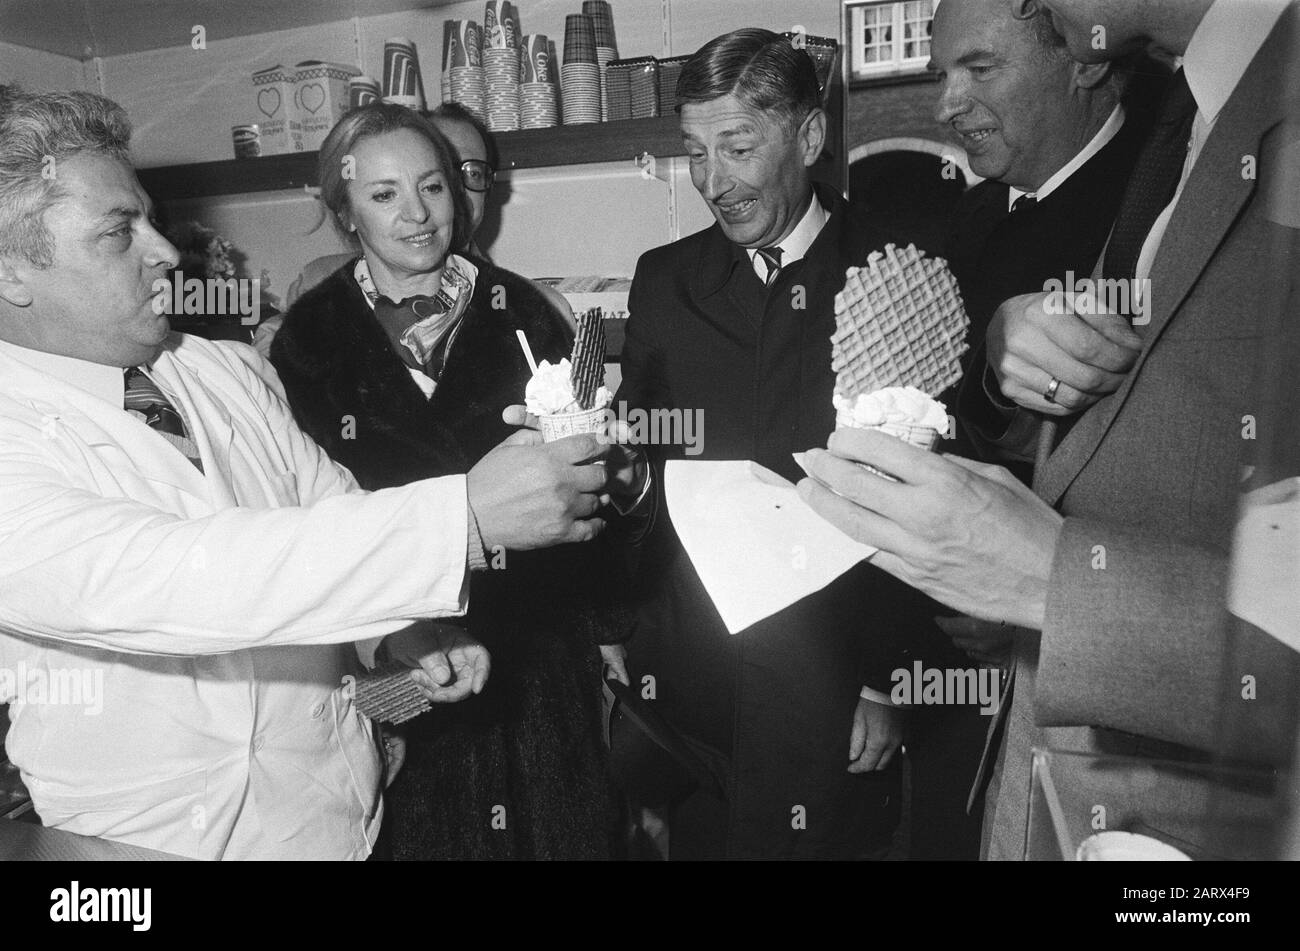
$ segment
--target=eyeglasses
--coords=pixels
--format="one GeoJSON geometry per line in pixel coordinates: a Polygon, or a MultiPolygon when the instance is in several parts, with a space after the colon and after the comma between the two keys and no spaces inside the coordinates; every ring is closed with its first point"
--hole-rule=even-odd
{"type": "Polygon", "coordinates": [[[482,193],[489,191],[494,183],[496,171],[488,162],[480,160],[468,160],[461,163],[460,169],[464,186],[470,191],[482,193]]]}

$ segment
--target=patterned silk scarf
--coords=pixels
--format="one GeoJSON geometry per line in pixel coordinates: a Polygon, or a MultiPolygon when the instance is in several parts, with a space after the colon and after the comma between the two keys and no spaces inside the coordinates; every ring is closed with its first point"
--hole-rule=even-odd
{"type": "Polygon", "coordinates": [[[478,270],[474,264],[456,254],[449,254],[444,262],[439,290],[435,296],[415,295],[395,304],[377,292],[365,257],[359,260],[354,271],[354,277],[373,309],[378,313],[380,309],[407,312],[404,316],[414,316],[415,320],[403,333],[399,342],[433,381],[438,379],[474,291],[478,270]]]}

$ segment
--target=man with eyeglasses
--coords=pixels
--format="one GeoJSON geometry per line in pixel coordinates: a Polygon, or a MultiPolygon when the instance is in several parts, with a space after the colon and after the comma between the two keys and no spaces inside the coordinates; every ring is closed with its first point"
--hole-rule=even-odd
{"type": "MultiPolygon", "coordinates": [[[[459,170],[468,193],[472,221],[469,243],[463,250],[473,256],[491,261],[476,237],[485,217],[488,196],[496,180],[496,173],[499,157],[493,136],[480,119],[458,103],[450,102],[442,104],[428,115],[435,126],[449,141],[460,160],[459,170]]],[[[575,325],[571,308],[566,299],[549,284],[533,282],[571,326],[575,325]]],[[[495,235],[495,227],[489,226],[489,242],[495,235]]]]}
{"type": "Polygon", "coordinates": [[[459,167],[463,182],[468,192],[472,217],[471,238],[467,250],[475,256],[485,257],[473,236],[477,233],[485,217],[487,198],[494,184],[498,159],[496,147],[489,131],[478,118],[458,103],[444,103],[429,114],[434,125],[449,141],[461,161],[459,167]]]}

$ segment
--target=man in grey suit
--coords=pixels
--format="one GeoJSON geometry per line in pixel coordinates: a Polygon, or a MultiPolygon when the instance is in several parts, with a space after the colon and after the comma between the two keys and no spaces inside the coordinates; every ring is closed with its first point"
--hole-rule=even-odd
{"type": "MultiPolygon", "coordinates": [[[[1242,463],[1250,462],[1246,419],[1263,429],[1276,424],[1251,394],[1264,336],[1286,302],[1276,288],[1297,271],[1296,231],[1273,199],[1288,193],[1279,180],[1292,171],[1280,157],[1296,130],[1283,121],[1298,16],[1286,0],[1042,0],[1077,60],[1113,59],[1151,43],[1185,61],[1166,112],[1141,157],[1096,278],[1112,278],[1143,293],[1130,313],[1098,316],[1046,293],[1014,298],[1000,306],[989,329],[990,360],[1005,401],[1002,423],[982,433],[989,451],[1040,458],[1033,494],[997,466],[926,454],[876,432],[838,431],[827,452],[813,451],[801,491],[814,507],[850,534],[882,549],[874,563],[970,616],[964,637],[994,643],[1015,629],[1011,693],[990,733],[985,848],[990,859],[1025,855],[1032,747],[1188,761],[1213,750],[1235,759],[1279,763],[1294,723],[1295,655],[1257,631],[1231,640],[1226,618],[1227,559],[1242,463]],[[880,480],[857,462],[893,473],[901,483],[880,480]]],[[[1194,854],[1216,854],[1199,823],[1211,790],[1171,780],[1143,793],[1142,827],[1194,854]]],[[[1122,780],[1098,781],[1097,803],[1121,795],[1122,780]]]]}

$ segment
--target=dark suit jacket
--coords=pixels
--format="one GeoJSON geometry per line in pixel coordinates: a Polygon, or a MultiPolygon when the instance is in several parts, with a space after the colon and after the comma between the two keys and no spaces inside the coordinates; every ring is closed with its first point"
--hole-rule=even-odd
{"type": "Polygon", "coordinates": [[[957,206],[946,256],[960,286],[972,324],[970,337],[978,345],[997,306],[1011,297],[1043,290],[1044,281],[1074,271],[1080,279],[1089,276],[1107,240],[1130,173],[1148,128],[1142,117],[1130,115],[1112,140],[1037,205],[1011,214],[1008,209],[1009,185],[987,180],[969,189],[957,206]]]}
{"type": "MultiPolygon", "coordinates": [[[[850,727],[862,684],[889,692],[891,670],[912,662],[910,651],[937,633],[921,598],[873,566],[860,565],[824,590],[734,636],[728,635],[662,510],[643,548],[644,600],[630,648],[637,677],[655,676],[658,708],[680,731],[729,757],[729,856],[824,857],[858,855],[873,829],[879,834],[896,804],[893,773],[860,776],[846,774],[850,727]],[[791,807],[805,804],[810,821],[807,830],[791,829],[791,807]]],[[[784,270],[771,290],[757,278],[743,249],[730,244],[718,225],[642,256],[632,285],[620,399],[633,407],[701,410],[704,423],[702,460],[754,460],[794,481],[802,476],[790,454],[824,444],[835,427],[830,337],[834,329],[834,295],[843,287],[845,271],[884,243],[884,236],[847,217],[847,204],[836,194],[824,190],[819,197],[832,216],[804,259],[784,270]]],[[[745,552],[736,552],[736,571],[745,571],[745,552]]],[[[657,451],[658,460],[682,452],[657,451]]]]}
{"type": "MultiPolygon", "coordinates": [[[[1107,240],[1136,157],[1150,127],[1149,112],[1133,108],[1115,137],[1055,190],[1035,206],[1011,214],[1008,209],[1009,185],[985,180],[968,191],[958,206],[946,256],[959,283],[971,322],[966,374],[960,388],[960,397],[948,395],[958,417],[959,437],[953,450],[966,455],[976,442],[967,431],[967,420],[986,429],[997,425],[998,417],[983,388],[988,368],[984,348],[985,331],[997,307],[1004,301],[1022,294],[1041,292],[1049,279],[1065,280],[1068,271],[1083,279],[1090,275],[1107,240]]],[[[1026,482],[1031,474],[1028,464],[1009,460],[1008,465],[1026,482]]]]}
{"type": "MultiPolygon", "coordinates": [[[[1035,476],[1036,491],[1066,517],[1052,568],[1043,632],[1023,632],[1017,639],[1016,684],[987,807],[990,858],[1018,858],[1024,849],[1032,746],[1189,760],[1217,748],[1232,758],[1279,763],[1294,726],[1295,655],[1270,638],[1248,632],[1233,642],[1224,609],[1228,551],[1242,463],[1248,462],[1252,443],[1243,439],[1243,416],[1256,415],[1262,428],[1276,425],[1254,393],[1264,336],[1295,278],[1296,229],[1276,222],[1264,197],[1281,189],[1284,91],[1295,22],[1295,7],[1279,23],[1218,118],[1166,232],[1150,277],[1154,304],[1140,359],[1120,389],[1085,412],[1035,476]],[[1241,676],[1257,677],[1257,700],[1243,703],[1241,676]],[[1257,157],[1258,178],[1243,175],[1244,156],[1257,157]]],[[[1199,821],[1219,789],[1190,775],[1150,785],[1134,800],[1117,774],[1101,779],[1095,802],[1111,804],[1109,829],[1123,821],[1117,803],[1137,803],[1141,825],[1190,849],[1222,854],[1199,821]]],[[[1034,423],[1023,412],[1006,439],[1033,435],[1034,423]]]]}

